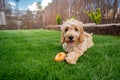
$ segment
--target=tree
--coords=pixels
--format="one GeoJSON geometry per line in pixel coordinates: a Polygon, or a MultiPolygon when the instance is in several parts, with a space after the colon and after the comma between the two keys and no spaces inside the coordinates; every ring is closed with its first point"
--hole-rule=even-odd
{"type": "Polygon", "coordinates": [[[17,15],[16,13],[17,17],[17,26],[19,30],[18,18],[19,20],[18,9],[19,11],[18,6],[18,2],[21,0],[14,0],[16,3],[16,11],[17,15]]]}
{"type": "Polygon", "coordinates": [[[37,5],[38,9],[41,10],[42,8],[41,2],[38,2],[37,5]]]}
{"type": "Polygon", "coordinates": [[[118,0],[114,0],[113,5],[113,20],[115,20],[116,12],[117,14],[118,4],[118,0]]]}
{"type": "Polygon", "coordinates": [[[16,10],[18,10],[18,2],[21,0],[14,0],[16,3],[16,10]]]}

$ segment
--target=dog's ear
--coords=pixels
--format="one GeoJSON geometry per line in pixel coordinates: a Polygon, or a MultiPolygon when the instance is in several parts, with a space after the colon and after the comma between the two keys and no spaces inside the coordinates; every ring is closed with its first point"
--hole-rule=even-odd
{"type": "Polygon", "coordinates": [[[66,41],[65,40],[63,32],[61,32],[61,42],[62,44],[66,41]]]}
{"type": "Polygon", "coordinates": [[[85,38],[83,27],[80,25],[79,27],[80,33],[79,40],[81,44],[84,40],[85,38]]]}

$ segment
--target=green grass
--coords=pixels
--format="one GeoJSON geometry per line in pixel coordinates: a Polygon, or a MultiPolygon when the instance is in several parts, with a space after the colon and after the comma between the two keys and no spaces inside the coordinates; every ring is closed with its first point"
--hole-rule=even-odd
{"type": "Polygon", "coordinates": [[[84,53],[84,55],[79,58],[76,65],[74,65],[66,64],[63,60],[62,62],[58,62],[54,61],[54,58],[57,53],[63,51],[62,47],[60,43],[60,33],[59,31],[39,30],[1,30],[0,33],[0,80],[120,80],[120,37],[96,35],[93,36],[95,45],[84,53]]]}

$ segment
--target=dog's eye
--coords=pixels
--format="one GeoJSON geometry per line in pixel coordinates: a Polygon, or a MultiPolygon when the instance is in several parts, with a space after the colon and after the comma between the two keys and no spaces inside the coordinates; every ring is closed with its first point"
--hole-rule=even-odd
{"type": "Polygon", "coordinates": [[[68,30],[68,28],[66,28],[65,31],[66,33],[68,30]]]}
{"type": "Polygon", "coordinates": [[[75,27],[75,31],[78,31],[77,27],[76,29],[75,27]]]}

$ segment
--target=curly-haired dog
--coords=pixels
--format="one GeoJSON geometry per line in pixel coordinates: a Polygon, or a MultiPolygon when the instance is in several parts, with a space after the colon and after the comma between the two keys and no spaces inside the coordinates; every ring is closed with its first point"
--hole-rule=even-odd
{"type": "Polygon", "coordinates": [[[92,40],[92,34],[91,34],[84,32],[82,25],[82,23],[76,20],[72,19],[69,20],[65,21],[67,22],[64,22],[61,28],[61,42],[63,45],[63,49],[67,52],[68,52],[66,59],[65,57],[66,62],[70,63],[71,64],[75,64],[78,59],[86,50],[94,45],[93,41],[92,40]]]}

